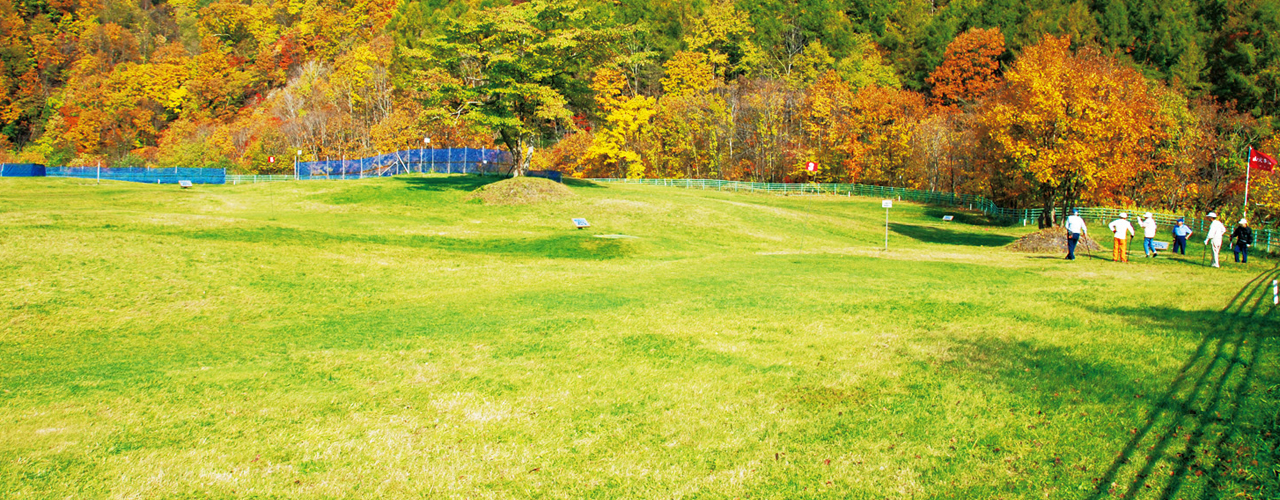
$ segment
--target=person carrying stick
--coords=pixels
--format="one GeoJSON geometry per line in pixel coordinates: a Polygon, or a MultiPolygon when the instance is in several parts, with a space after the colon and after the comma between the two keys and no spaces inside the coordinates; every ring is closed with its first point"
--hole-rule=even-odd
{"type": "Polygon", "coordinates": [[[1128,220],[1128,213],[1121,212],[1118,219],[1111,222],[1108,227],[1114,234],[1113,261],[1119,262],[1128,263],[1128,237],[1136,235],[1132,225],[1128,220]]]}
{"type": "Polygon", "coordinates": [[[1073,209],[1065,224],[1065,228],[1067,232],[1068,255],[1066,257],[1067,260],[1075,260],[1075,250],[1082,235],[1087,235],[1087,228],[1084,220],[1079,214],[1079,209],[1073,209]]]}
{"type": "Polygon", "coordinates": [[[1211,245],[1212,253],[1212,267],[1216,268],[1220,268],[1219,257],[1223,238],[1226,234],[1226,229],[1224,224],[1218,220],[1216,212],[1210,212],[1207,216],[1211,221],[1207,236],[1205,240],[1205,245],[1211,245]]]}

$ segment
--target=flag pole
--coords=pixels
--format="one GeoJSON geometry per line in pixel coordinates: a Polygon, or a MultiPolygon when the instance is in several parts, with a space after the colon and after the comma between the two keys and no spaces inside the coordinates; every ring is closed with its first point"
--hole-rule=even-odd
{"type": "Polygon", "coordinates": [[[1252,147],[1250,146],[1248,150],[1248,155],[1246,159],[1246,182],[1244,196],[1243,217],[1247,218],[1249,186],[1250,180],[1250,169],[1252,161],[1252,147]]]}

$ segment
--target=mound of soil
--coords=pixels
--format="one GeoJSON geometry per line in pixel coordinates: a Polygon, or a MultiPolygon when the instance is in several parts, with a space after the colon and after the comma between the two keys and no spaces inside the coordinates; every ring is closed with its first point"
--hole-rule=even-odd
{"type": "Polygon", "coordinates": [[[471,195],[470,199],[480,199],[484,204],[497,205],[529,204],[550,201],[554,201],[574,196],[573,191],[561,184],[547,179],[522,176],[508,179],[487,185],[476,191],[471,195]]]}
{"type": "MultiPolygon", "coordinates": [[[[1067,250],[1066,229],[1055,227],[1041,230],[1023,237],[1008,245],[1007,248],[1013,251],[1033,253],[1055,253],[1066,254],[1067,250]]],[[[1083,235],[1077,246],[1077,253],[1095,251],[1101,251],[1102,247],[1087,235],[1083,235]]]]}

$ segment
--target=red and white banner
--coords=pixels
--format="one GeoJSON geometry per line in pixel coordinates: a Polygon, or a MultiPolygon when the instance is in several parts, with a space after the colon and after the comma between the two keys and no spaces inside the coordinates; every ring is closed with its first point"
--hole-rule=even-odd
{"type": "Polygon", "coordinates": [[[1270,172],[1274,169],[1277,164],[1276,159],[1266,154],[1254,149],[1250,148],[1249,153],[1249,168],[1270,172]]]}

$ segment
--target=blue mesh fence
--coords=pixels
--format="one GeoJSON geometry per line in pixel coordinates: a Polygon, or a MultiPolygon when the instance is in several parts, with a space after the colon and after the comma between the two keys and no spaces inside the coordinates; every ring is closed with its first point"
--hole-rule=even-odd
{"type": "Polygon", "coordinates": [[[498,150],[470,148],[453,148],[449,149],[419,149],[399,151],[360,159],[302,162],[298,164],[298,174],[300,178],[356,179],[366,177],[387,176],[415,172],[485,174],[504,174],[511,168],[512,160],[510,153],[498,150]]]}
{"type": "Polygon", "coordinates": [[[175,184],[182,180],[190,181],[195,184],[224,184],[226,179],[225,170],[216,168],[158,168],[128,167],[47,167],[46,175],[52,177],[66,177],[111,180],[144,183],[175,184]]]}
{"type": "Polygon", "coordinates": [[[46,176],[46,166],[39,164],[0,164],[0,177],[39,177],[46,176]]]}

